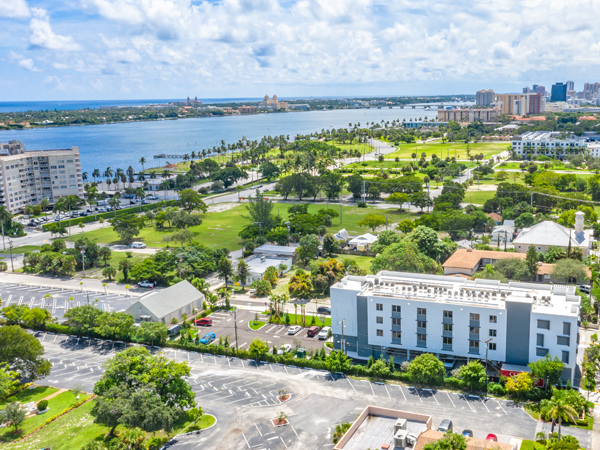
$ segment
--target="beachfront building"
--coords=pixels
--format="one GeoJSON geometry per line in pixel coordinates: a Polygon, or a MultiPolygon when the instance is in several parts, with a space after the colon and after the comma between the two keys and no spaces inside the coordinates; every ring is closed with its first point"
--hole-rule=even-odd
{"type": "Polygon", "coordinates": [[[469,280],[462,277],[382,271],[375,275],[359,276],[347,276],[331,287],[332,326],[335,349],[345,350],[351,358],[366,360],[372,356],[376,358],[394,356],[396,362],[409,360],[423,353],[432,353],[446,361],[486,359],[498,367],[504,363],[524,366],[548,355],[557,357],[566,365],[562,377],[572,381],[576,366],[580,297],[575,294],[575,286],[513,282],[503,283],[496,280],[469,280]]]}
{"type": "Polygon", "coordinates": [[[528,228],[524,228],[513,242],[515,250],[520,253],[526,253],[530,246],[534,246],[537,252],[545,253],[551,247],[558,247],[568,251],[569,249],[580,248],[584,257],[587,257],[592,247],[593,237],[593,229],[584,229],[584,213],[580,211],[575,213],[575,229],[570,229],[551,221],[544,221],[528,228]]]}
{"type": "Polygon", "coordinates": [[[26,206],[39,204],[43,199],[47,199],[52,203],[61,197],[72,195],[83,197],[84,193],[81,165],[78,147],[67,149],[39,150],[26,150],[24,144],[18,141],[11,141],[7,143],[0,143],[0,205],[4,206],[11,214],[22,212],[26,206]]]}

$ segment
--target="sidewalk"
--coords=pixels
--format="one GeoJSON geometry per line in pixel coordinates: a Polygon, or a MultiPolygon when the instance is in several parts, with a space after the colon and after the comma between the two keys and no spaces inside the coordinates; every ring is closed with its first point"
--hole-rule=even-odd
{"type": "Polygon", "coordinates": [[[9,283],[16,283],[26,285],[44,287],[51,287],[65,289],[83,290],[89,292],[109,293],[134,297],[139,297],[148,291],[134,289],[126,289],[124,284],[113,282],[106,283],[106,289],[102,286],[103,282],[98,280],[75,278],[66,278],[16,273],[5,272],[0,274],[0,282],[9,283]]]}

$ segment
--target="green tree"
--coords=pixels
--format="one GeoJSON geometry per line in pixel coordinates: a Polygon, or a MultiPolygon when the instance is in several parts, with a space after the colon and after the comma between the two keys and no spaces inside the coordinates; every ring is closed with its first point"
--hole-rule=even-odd
{"type": "Polygon", "coordinates": [[[522,398],[532,391],[533,387],[533,382],[531,377],[529,373],[525,372],[522,372],[518,374],[507,379],[506,386],[506,392],[518,398],[522,398]]]}
{"type": "Polygon", "coordinates": [[[386,198],[386,203],[389,203],[398,205],[400,211],[402,211],[402,207],[404,203],[408,203],[410,200],[410,198],[408,194],[399,192],[395,192],[386,198]]]}
{"type": "Polygon", "coordinates": [[[445,369],[443,362],[438,359],[434,354],[426,353],[418,356],[412,361],[411,361],[407,372],[412,382],[418,385],[439,385],[443,380],[445,369]]]}
{"type": "Polygon", "coordinates": [[[550,400],[545,400],[541,406],[542,407],[542,411],[547,417],[558,421],[558,439],[561,440],[562,422],[565,421],[574,423],[577,417],[577,412],[576,410],[569,400],[568,395],[566,390],[553,389],[553,394],[550,400]]]}
{"type": "Polygon", "coordinates": [[[586,266],[583,262],[572,259],[561,259],[555,263],[555,265],[552,271],[552,277],[558,281],[567,283],[572,281],[579,282],[585,280],[587,277],[586,266]]]}
{"type": "Polygon", "coordinates": [[[471,390],[484,389],[487,379],[486,369],[480,361],[476,360],[472,360],[466,365],[461,366],[460,371],[460,378],[469,386],[471,390]]]}
{"type": "Polygon", "coordinates": [[[15,372],[10,370],[7,363],[2,363],[4,364],[0,364],[0,399],[3,399],[9,396],[13,391],[15,387],[18,383],[18,379],[19,375],[15,372]]]}
{"type": "Polygon", "coordinates": [[[252,225],[258,226],[260,224],[259,230],[262,229],[263,235],[269,232],[273,227],[275,223],[275,218],[272,214],[274,206],[270,199],[265,199],[263,195],[258,192],[255,197],[250,196],[246,205],[246,209],[249,216],[248,218],[252,225]]]}
{"type": "Polygon", "coordinates": [[[538,271],[538,255],[536,249],[534,245],[530,245],[526,254],[526,262],[529,273],[531,277],[535,279],[538,271]]]}
{"type": "Polygon", "coordinates": [[[435,261],[419,251],[417,246],[413,241],[405,240],[390,245],[372,260],[371,267],[372,273],[377,273],[382,270],[399,271],[436,274],[438,270],[438,266],[435,261]]]}
{"type": "Polygon", "coordinates": [[[357,226],[364,227],[371,229],[372,232],[375,233],[377,228],[385,224],[386,222],[385,217],[379,214],[373,213],[369,213],[364,218],[357,222],[357,226]]]}
{"type": "Polygon", "coordinates": [[[188,212],[188,214],[195,210],[199,210],[205,213],[208,208],[206,204],[203,201],[199,193],[191,189],[185,189],[179,192],[179,198],[178,203],[182,209],[188,212]]]}
{"type": "Polygon", "coordinates": [[[13,427],[15,433],[18,431],[21,424],[25,419],[25,409],[22,409],[20,404],[16,401],[8,404],[4,410],[0,411],[0,422],[13,427]]]}
{"type": "Polygon", "coordinates": [[[268,344],[264,341],[260,339],[256,338],[251,343],[249,347],[249,352],[255,359],[257,365],[260,358],[267,353],[269,349],[268,344]]]}
{"type": "Polygon", "coordinates": [[[136,336],[144,342],[149,343],[153,346],[156,344],[161,344],[165,342],[168,334],[167,326],[163,323],[159,322],[142,322],[138,328],[136,332],[136,336]]]}
{"type": "Polygon", "coordinates": [[[137,217],[132,215],[116,217],[111,220],[112,226],[113,224],[113,229],[119,236],[121,240],[127,242],[131,242],[135,236],[139,235],[140,232],[144,225],[145,218],[141,217],[137,217]]]}
{"type": "Polygon", "coordinates": [[[129,278],[129,272],[132,268],[133,266],[133,262],[127,259],[126,259],[119,261],[119,268],[123,273],[123,277],[126,282],[129,278]]]}
{"type": "Polygon", "coordinates": [[[444,437],[434,442],[430,442],[423,447],[423,450],[466,450],[467,446],[467,441],[464,436],[456,433],[447,432],[444,437]]]}
{"type": "Polygon", "coordinates": [[[319,251],[320,242],[317,236],[312,234],[310,235],[304,236],[300,239],[298,248],[297,252],[297,256],[299,261],[306,265],[309,261],[317,256],[319,251]]]}
{"type": "Polygon", "coordinates": [[[216,269],[218,278],[222,279],[227,287],[228,282],[234,275],[232,264],[230,260],[226,256],[222,256],[218,261],[216,269]]]}
{"type": "Polygon", "coordinates": [[[103,246],[105,247],[100,247],[98,250],[98,257],[104,260],[104,265],[107,265],[108,261],[111,257],[112,253],[111,249],[107,246],[103,246]]]}
{"type": "Polygon", "coordinates": [[[85,305],[78,307],[72,308],[65,312],[64,317],[67,319],[69,326],[73,327],[79,332],[89,335],[94,328],[99,324],[100,317],[105,313],[99,309],[91,305],[85,305]]]}
{"type": "Polygon", "coordinates": [[[236,275],[238,283],[244,288],[246,284],[248,276],[250,275],[250,268],[248,264],[242,259],[238,263],[236,270],[236,275]]]}
{"type": "Polygon", "coordinates": [[[553,386],[558,384],[564,368],[564,364],[556,356],[552,359],[547,353],[545,357],[536,361],[529,363],[528,366],[531,370],[531,375],[543,381],[546,389],[550,386],[553,386]]]}
{"type": "Polygon", "coordinates": [[[349,370],[352,364],[350,359],[341,351],[332,350],[325,360],[325,365],[328,370],[333,373],[339,372],[343,372],[349,370]]]}
{"type": "Polygon", "coordinates": [[[279,273],[277,268],[273,266],[269,266],[266,270],[263,276],[263,280],[265,280],[271,283],[272,287],[276,287],[275,286],[277,282],[278,276],[279,273]]]}
{"type": "Polygon", "coordinates": [[[51,367],[51,362],[41,357],[44,353],[44,348],[38,340],[19,326],[15,325],[8,326],[0,327],[0,365],[5,363],[12,370],[18,373],[20,377],[34,379],[42,378],[50,374],[51,367]]]}
{"type": "Polygon", "coordinates": [[[338,249],[337,241],[335,239],[331,233],[328,233],[324,235],[323,240],[323,252],[326,254],[330,255],[335,253],[338,249]]]}
{"type": "Polygon", "coordinates": [[[117,272],[117,271],[114,267],[110,266],[108,266],[102,269],[102,275],[110,280],[111,280],[116,276],[117,272]]]}
{"type": "Polygon", "coordinates": [[[103,314],[99,317],[97,326],[94,328],[94,332],[106,338],[117,339],[123,339],[128,338],[134,335],[134,324],[135,322],[132,316],[123,312],[116,312],[112,312],[103,314]]]}

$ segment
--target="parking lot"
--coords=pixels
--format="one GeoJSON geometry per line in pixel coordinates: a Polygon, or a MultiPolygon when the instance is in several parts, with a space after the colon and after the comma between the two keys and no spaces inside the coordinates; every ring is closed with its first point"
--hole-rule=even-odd
{"type": "Polygon", "coordinates": [[[52,315],[60,320],[68,309],[89,304],[94,304],[100,309],[107,312],[116,311],[123,311],[137,301],[138,297],[133,297],[111,293],[107,294],[100,292],[71,289],[54,288],[46,287],[38,287],[27,285],[23,285],[16,283],[0,283],[0,297],[2,300],[2,307],[13,305],[25,305],[29,307],[39,307],[47,309],[52,315]]]}
{"type": "MultiPolygon", "coordinates": [[[[278,449],[316,449],[332,447],[331,436],[336,424],[346,421],[353,421],[366,405],[375,405],[432,415],[434,428],[445,418],[453,420],[455,430],[472,429],[476,437],[485,438],[489,432],[496,434],[501,442],[508,442],[515,437],[531,439],[545,426],[527,415],[520,406],[510,401],[459,394],[443,390],[416,389],[410,386],[362,381],[323,371],[265,363],[257,365],[252,361],[165,348],[164,355],[179,361],[187,361],[191,369],[189,380],[203,409],[217,417],[218,425],[201,434],[179,437],[171,448],[184,449],[217,448],[278,449]],[[288,415],[290,425],[276,428],[270,422],[280,410],[288,415]],[[282,404],[276,399],[280,388],[293,395],[289,401],[282,404]]],[[[101,341],[42,333],[36,334],[46,349],[46,355],[54,364],[51,374],[42,383],[63,387],[80,384],[90,391],[101,375],[103,362],[128,345],[119,342],[101,341]]],[[[582,429],[563,427],[564,432],[576,436],[584,448],[591,448],[591,433],[582,429]]],[[[161,352],[160,348],[152,348],[152,352],[161,352]]]]}
{"type": "MultiPolygon", "coordinates": [[[[299,332],[294,335],[287,334],[290,326],[282,325],[277,325],[268,323],[258,330],[251,330],[248,323],[254,319],[256,312],[249,309],[242,309],[237,311],[237,320],[238,348],[247,350],[252,341],[257,338],[265,340],[271,348],[276,345],[278,349],[284,344],[290,344],[295,348],[297,343],[300,347],[307,349],[311,348],[315,350],[319,350],[325,346],[326,340],[322,340],[315,337],[307,337],[307,331],[308,327],[303,327],[299,332]]],[[[202,337],[205,333],[212,332],[216,334],[218,340],[219,336],[229,336],[229,341],[235,348],[235,330],[234,313],[229,311],[218,311],[209,316],[213,321],[213,325],[209,327],[200,327],[200,334],[202,337]]],[[[267,316],[260,315],[260,320],[267,320],[267,316]]]]}

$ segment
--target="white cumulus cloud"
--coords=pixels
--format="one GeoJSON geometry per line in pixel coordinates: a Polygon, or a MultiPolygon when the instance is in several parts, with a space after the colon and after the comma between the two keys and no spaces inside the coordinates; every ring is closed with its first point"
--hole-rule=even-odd
{"type": "Polygon", "coordinates": [[[4,17],[7,18],[19,19],[28,18],[30,14],[29,6],[25,0],[0,0],[0,18],[4,17]]]}
{"type": "Polygon", "coordinates": [[[64,36],[54,33],[50,24],[49,17],[46,10],[38,8],[32,8],[33,17],[30,23],[30,28],[31,34],[28,41],[35,46],[60,51],[67,51],[67,52],[80,50],[81,48],[79,44],[75,43],[71,36],[64,36]]]}

